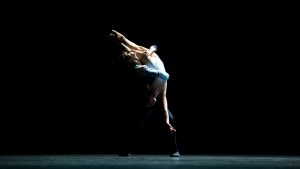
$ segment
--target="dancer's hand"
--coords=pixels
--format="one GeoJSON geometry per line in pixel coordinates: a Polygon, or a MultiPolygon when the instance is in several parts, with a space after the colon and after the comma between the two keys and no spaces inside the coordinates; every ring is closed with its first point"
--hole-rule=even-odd
{"type": "Polygon", "coordinates": [[[177,131],[176,130],[171,124],[167,123],[168,126],[171,133],[173,134],[177,131]]]}
{"type": "Polygon", "coordinates": [[[120,33],[114,30],[112,30],[112,33],[121,41],[123,41],[125,37],[123,37],[125,36],[120,33]]]}
{"type": "Polygon", "coordinates": [[[119,44],[120,42],[120,41],[116,35],[112,33],[110,34],[109,35],[109,36],[114,43],[119,44]]]}
{"type": "Polygon", "coordinates": [[[147,105],[145,106],[150,107],[154,106],[154,105],[157,101],[157,99],[155,97],[151,96],[150,95],[147,99],[147,105]]]}

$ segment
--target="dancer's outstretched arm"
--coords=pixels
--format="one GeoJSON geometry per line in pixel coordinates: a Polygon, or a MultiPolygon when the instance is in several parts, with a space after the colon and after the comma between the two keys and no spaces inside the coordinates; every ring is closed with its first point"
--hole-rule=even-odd
{"type": "Polygon", "coordinates": [[[112,30],[113,34],[117,37],[120,42],[124,44],[128,47],[133,50],[148,51],[149,49],[142,46],[138,45],[135,43],[126,38],[123,34],[120,33],[115,30],[112,30]]]}
{"type": "Polygon", "coordinates": [[[176,129],[170,124],[169,117],[170,119],[169,114],[168,108],[167,93],[167,81],[163,84],[161,93],[160,98],[162,100],[164,113],[165,121],[167,125],[168,126],[171,133],[175,133],[176,131],[176,129]]]}

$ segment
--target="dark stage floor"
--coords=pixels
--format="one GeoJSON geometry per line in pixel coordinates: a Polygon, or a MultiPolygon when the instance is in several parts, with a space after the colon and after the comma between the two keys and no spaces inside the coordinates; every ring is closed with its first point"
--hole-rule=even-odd
{"type": "Polygon", "coordinates": [[[184,155],[179,158],[168,157],[167,155],[133,155],[130,157],[119,157],[116,155],[15,155],[3,156],[0,156],[0,169],[17,169],[22,168],[26,169],[39,168],[48,169],[52,168],[61,169],[70,168],[93,169],[141,169],[189,169],[246,169],[300,169],[300,157],[278,156],[243,156],[197,155],[184,155]]]}

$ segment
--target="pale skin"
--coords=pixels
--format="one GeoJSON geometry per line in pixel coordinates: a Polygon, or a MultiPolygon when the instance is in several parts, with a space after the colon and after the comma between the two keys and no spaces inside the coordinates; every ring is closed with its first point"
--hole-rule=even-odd
{"type": "MultiPolygon", "coordinates": [[[[129,57],[136,57],[140,64],[144,64],[151,61],[149,58],[154,57],[160,60],[159,56],[155,53],[156,49],[155,48],[151,48],[149,49],[145,47],[138,45],[135,43],[127,39],[125,36],[118,32],[114,30],[112,30],[113,33],[109,35],[112,36],[118,40],[119,45],[121,45],[125,51],[125,54],[129,57]]],[[[150,100],[148,105],[152,106],[157,101],[161,101],[163,104],[163,108],[165,120],[166,123],[169,128],[170,132],[172,133],[176,132],[175,128],[170,124],[169,119],[168,107],[167,94],[167,81],[165,81],[159,78],[156,78],[152,84],[151,86],[148,86],[152,91],[153,92],[150,100]]]]}

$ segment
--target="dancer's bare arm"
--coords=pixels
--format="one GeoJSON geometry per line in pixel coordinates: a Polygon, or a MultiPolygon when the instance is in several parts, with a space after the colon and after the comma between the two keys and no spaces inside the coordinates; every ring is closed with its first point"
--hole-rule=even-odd
{"type": "Polygon", "coordinates": [[[162,99],[163,105],[164,115],[165,117],[165,121],[169,128],[171,133],[177,132],[176,131],[176,129],[170,124],[169,119],[169,112],[168,108],[167,95],[167,80],[163,85],[162,89],[161,93],[162,92],[160,97],[162,97],[159,99],[162,99]]]}
{"type": "Polygon", "coordinates": [[[115,30],[112,30],[113,34],[120,40],[120,42],[124,44],[128,47],[133,50],[148,51],[149,49],[142,46],[138,45],[135,43],[126,38],[123,34],[120,33],[115,30]]]}

